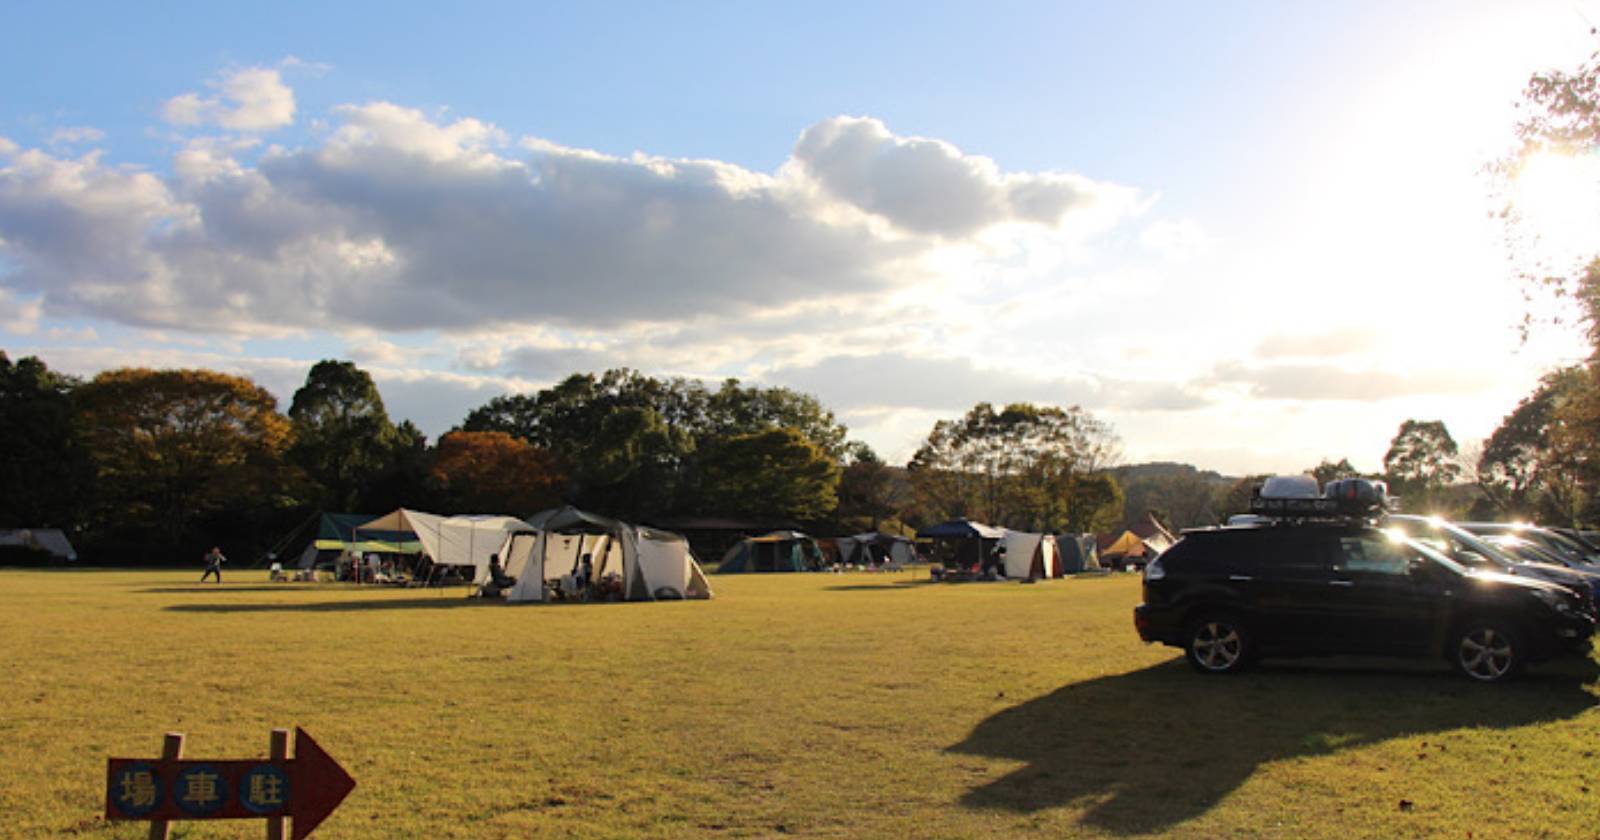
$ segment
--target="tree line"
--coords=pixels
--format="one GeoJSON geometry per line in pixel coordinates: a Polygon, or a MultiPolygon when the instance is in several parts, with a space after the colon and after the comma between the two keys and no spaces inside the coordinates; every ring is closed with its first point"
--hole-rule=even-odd
{"type": "Polygon", "coordinates": [[[116,369],[86,380],[52,371],[38,358],[12,359],[0,353],[0,527],[62,527],[88,562],[111,564],[182,563],[217,543],[255,561],[282,535],[318,511],[383,513],[401,505],[443,513],[530,513],[563,503],[634,521],[685,515],[706,515],[773,523],[794,521],[826,534],[906,528],[957,516],[1037,530],[1089,530],[1117,519],[1121,494],[1105,469],[1115,454],[1115,435],[1083,410],[981,404],[961,420],[940,422],[906,471],[887,465],[813,397],[787,389],[650,377],[628,369],[573,375],[539,392],[494,397],[433,444],[411,422],[393,422],[370,375],[348,360],[315,363],[284,413],[273,395],[247,378],[210,370],[116,369]]]}

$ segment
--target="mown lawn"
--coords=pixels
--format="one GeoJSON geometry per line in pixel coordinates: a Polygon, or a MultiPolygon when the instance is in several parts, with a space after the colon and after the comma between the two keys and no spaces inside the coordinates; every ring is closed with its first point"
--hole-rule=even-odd
{"type": "MultiPolygon", "coordinates": [[[[1130,624],[1139,584],[1132,576],[1017,584],[929,585],[913,573],[713,577],[717,600],[695,603],[518,607],[465,601],[457,592],[265,584],[265,573],[229,571],[227,585],[197,585],[198,572],[0,572],[0,836],[143,837],[143,826],[102,820],[105,757],[158,755],[164,731],[187,732],[190,758],[264,756],[269,728],[302,725],[355,775],[359,786],[317,837],[1126,837],[1600,837],[1600,726],[1593,666],[1544,666],[1515,686],[1476,687],[1431,664],[1291,663],[1226,680],[1193,675],[1171,649],[1141,645],[1130,624]]],[[[261,837],[259,822],[178,823],[177,837],[261,837]]]]}

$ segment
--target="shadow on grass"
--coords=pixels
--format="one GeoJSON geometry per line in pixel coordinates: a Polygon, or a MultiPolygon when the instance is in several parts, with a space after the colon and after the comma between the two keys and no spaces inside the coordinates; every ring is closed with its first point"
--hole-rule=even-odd
{"type": "Polygon", "coordinates": [[[1117,834],[1160,832],[1207,812],[1266,763],[1302,756],[1322,755],[1401,737],[1422,736],[1468,727],[1507,728],[1569,719],[1597,705],[1584,683],[1594,677],[1593,663],[1548,665],[1509,685],[1477,686],[1450,672],[1300,665],[1268,667],[1242,675],[1219,678],[1196,674],[1180,659],[1138,671],[1072,684],[983,720],[952,752],[1027,762],[1025,767],[969,791],[960,801],[967,807],[1027,813],[1074,803],[1085,808],[1081,822],[1117,834]]]}
{"type": "Polygon", "coordinates": [[[507,606],[506,602],[490,599],[467,598],[458,593],[438,596],[402,599],[333,601],[322,601],[310,603],[253,603],[239,604],[217,603],[171,605],[164,607],[164,611],[186,613],[266,613],[289,612],[358,612],[396,610],[479,608],[507,606]]]}
{"type": "Polygon", "coordinates": [[[824,591],[884,591],[901,590],[931,585],[931,581],[924,579],[909,579],[871,583],[834,585],[824,587],[824,591]]]}
{"type": "Polygon", "coordinates": [[[176,594],[199,593],[213,594],[259,592],[299,592],[329,594],[330,592],[351,593],[363,592],[374,593],[396,592],[396,587],[382,586],[363,586],[359,587],[349,584],[279,583],[275,584],[234,585],[206,585],[202,584],[149,587],[136,591],[146,594],[176,594]]]}

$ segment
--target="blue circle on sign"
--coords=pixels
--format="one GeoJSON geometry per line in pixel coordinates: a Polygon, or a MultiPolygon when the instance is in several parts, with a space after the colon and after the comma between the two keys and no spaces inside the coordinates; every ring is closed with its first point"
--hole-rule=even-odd
{"type": "Polygon", "coordinates": [[[238,795],[241,802],[247,809],[256,814],[265,815],[285,810],[289,801],[289,780],[285,772],[278,767],[268,764],[252,766],[241,778],[238,795]]]}
{"type": "Polygon", "coordinates": [[[141,762],[127,765],[111,779],[110,799],[122,813],[134,818],[143,817],[156,809],[162,803],[162,788],[161,781],[153,765],[141,762]]]}
{"type": "Polygon", "coordinates": [[[226,780],[217,768],[202,764],[189,767],[180,771],[175,780],[173,798],[179,808],[187,814],[197,817],[211,816],[223,807],[229,792],[226,780]]]}

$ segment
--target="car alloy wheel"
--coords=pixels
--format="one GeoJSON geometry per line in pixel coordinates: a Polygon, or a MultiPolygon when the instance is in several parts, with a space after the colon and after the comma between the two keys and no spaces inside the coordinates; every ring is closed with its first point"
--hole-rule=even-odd
{"type": "Polygon", "coordinates": [[[1509,634],[1491,625],[1479,625],[1460,635],[1457,645],[1457,664],[1465,675],[1480,681],[1492,682],[1504,679],[1513,673],[1518,663],[1513,640],[1509,634]]]}
{"type": "Polygon", "coordinates": [[[1221,673],[1237,670],[1244,663],[1245,641],[1240,629],[1231,621],[1214,619],[1200,622],[1191,633],[1189,649],[1191,660],[1198,667],[1208,672],[1221,673]]]}

